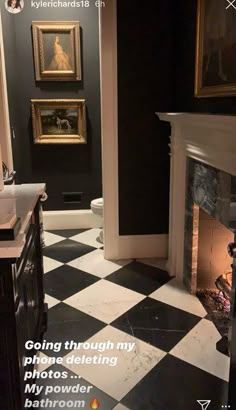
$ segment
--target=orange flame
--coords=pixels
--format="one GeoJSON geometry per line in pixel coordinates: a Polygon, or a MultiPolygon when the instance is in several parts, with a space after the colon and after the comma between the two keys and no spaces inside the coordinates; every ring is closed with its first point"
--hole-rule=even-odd
{"type": "Polygon", "coordinates": [[[95,408],[95,410],[99,408],[100,404],[98,400],[95,398],[90,402],[90,408],[94,410],[95,408]]]}

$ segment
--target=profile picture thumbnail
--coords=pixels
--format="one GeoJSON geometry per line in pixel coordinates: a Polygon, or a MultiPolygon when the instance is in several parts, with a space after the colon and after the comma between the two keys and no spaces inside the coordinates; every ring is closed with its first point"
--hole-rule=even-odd
{"type": "Polygon", "coordinates": [[[9,13],[16,14],[20,13],[23,10],[24,6],[24,0],[5,0],[5,5],[6,9],[9,13]]]}

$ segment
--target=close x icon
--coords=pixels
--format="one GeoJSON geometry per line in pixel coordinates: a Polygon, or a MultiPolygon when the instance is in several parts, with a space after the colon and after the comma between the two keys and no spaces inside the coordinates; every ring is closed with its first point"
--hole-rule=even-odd
{"type": "Polygon", "coordinates": [[[226,6],[226,10],[230,8],[231,7],[233,7],[236,11],[236,3],[235,5],[236,1],[236,0],[231,1],[233,0],[227,0],[228,5],[226,6]]]}

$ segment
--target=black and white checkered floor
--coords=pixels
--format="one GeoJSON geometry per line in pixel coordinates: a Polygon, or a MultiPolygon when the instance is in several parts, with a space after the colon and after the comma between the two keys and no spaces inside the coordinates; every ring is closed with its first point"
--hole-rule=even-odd
{"type": "MultiPolygon", "coordinates": [[[[130,352],[121,349],[115,353],[118,358],[117,366],[93,364],[87,365],[68,364],[52,366],[53,369],[69,370],[71,384],[77,384],[78,380],[72,378],[76,375],[81,376],[80,383],[94,386],[90,394],[85,396],[87,409],[94,396],[99,401],[101,410],[153,410],[201,410],[197,400],[204,399],[212,399],[210,410],[219,409],[226,404],[229,369],[229,358],[216,351],[215,345],[220,336],[213,323],[206,318],[207,313],[197,298],[189,293],[163,270],[160,260],[129,260],[114,262],[103,259],[103,245],[98,241],[99,229],[89,230],[69,230],[45,232],[44,264],[46,301],[49,306],[49,317],[48,330],[45,336],[46,341],[106,342],[135,342],[135,348],[130,352]]],[[[77,349],[75,352],[64,350],[57,354],[64,357],[74,354],[78,355],[77,349]]],[[[93,350],[78,351],[90,357],[98,353],[93,350]]],[[[56,385],[65,384],[64,380],[55,380],[56,385]]],[[[107,351],[106,356],[113,356],[115,352],[107,351]]],[[[44,351],[41,355],[52,355],[52,352],[44,351]]],[[[41,366],[40,370],[44,370],[49,366],[41,366]]]]}

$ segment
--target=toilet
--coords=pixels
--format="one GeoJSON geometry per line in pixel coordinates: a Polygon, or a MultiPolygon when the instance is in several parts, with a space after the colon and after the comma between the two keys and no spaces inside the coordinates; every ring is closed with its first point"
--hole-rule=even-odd
{"type": "MultiPolygon", "coordinates": [[[[93,213],[101,218],[101,226],[103,226],[103,198],[99,198],[92,200],[90,206],[93,213]]],[[[102,244],[103,242],[103,230],[101,230],[99,237],[100,240],[102,244]]]]}

